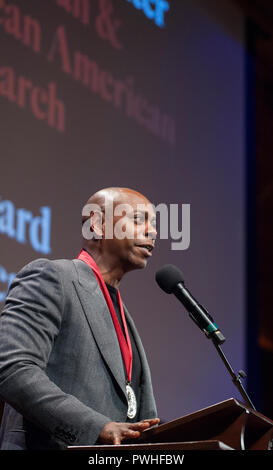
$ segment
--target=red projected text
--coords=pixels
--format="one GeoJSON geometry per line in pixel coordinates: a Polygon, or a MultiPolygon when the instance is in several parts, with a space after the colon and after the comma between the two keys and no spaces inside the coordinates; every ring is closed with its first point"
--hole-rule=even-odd
{"type": "MultiPolygon", "coordinates": [[[[171,145],[175,145],[176,136],[175,119],[170,115],[162,110],[160,104],[150,102],[135,85],[135,78],[131,75],[119,76],[108,68],[94,59],[74,45],[73,39],[68,37],[67,28],[63,25],[57,26],[48,45],[43,35],[42,23],[36,18],[29,14],[25,14],[20,7],[14,4],[7,4],[4,0],[0,0],[0,27],[3,32],[11,37],[45,60],[57,63],[62,72],[78,83],[80,87],[85,87],[89,94],[94,93],[103,100],[150,133],[171,145]]],[[[66,128],[66,106],[57,96],[55,76],[47,85],[35,82],[29,77],[29,73],[16,73],[14,66],[5,60],[4,66],[0,66],[0,96],[4,97],[21,108],[30,110],[35,118],[60,132],[64,132],[66,128]]],[[[113,11],[113,4],[111,0],[98,0],[99,10],[94,18],[94,26],[99,36],[117,49],[121,49],[116,33],[120,23],[113,11]]],[[[55,0],[58,7],[63,9],[84,25],[89,25],[90,13],[90,5],[88,0],[55,0]]],[[[62,85],[58,85],[60,90],[62,85]]]]}
{"type": "Polygon", "coordinates": [[[111,72],[100,67],[98,63],[79,51],[71,51],[67,36],[66,31],[64,26],[60,26],[57,31],[54,37],[50,51],[47,57],[49,61],[55,60],[59,62],[63,72],[71,76],[78,82],[85,87],[91,92],[97,94],[104,100],[124,112],[126,116],[135,120],[141,126],[145,128],[152,133],[173,145],[175,144],[175,122],[169,115],[162,113],[159,107],[149,102],[141,93],[134,89],[134,80],[130,78],[121,79],[112,75],[111,72]]]}
{"type": "MultiPolygon", "coordinates": [[[[100,38],[109,42],[111,46],[118,50],[122,49],[122,45],[117,36],[117,32],[122,22],[115,16],[113,7],[112,0],[98,0],[99,13],[94,19],[95,30],[100,38]]],[[[61,7],[74,18],[80,21],[85,25],[90,25],[90,9],[89,0],[56,0],[57,6],[61,7]]]]}
{"type": "Polygon", "coordinates": [[[18,6],[11,4],[6,6],[3,1],[0,0],[0,10],[2,10],[4,16],[0,16],[0,25],[2,25],[4,30],[7,34],[12,35],[15,39],[20,40],[23,44],[32,48],[36,52],[40,51],[41,45],[41,28],[40,23],[29,15],[22,15],[20,10],[18,6]]]}
{"type": "Polygon", "coordinates": [[[79,19],[84,25],[89,24],[90,20],[89,5],[89,0],[56,0],[57,5],[63,8],[66,12],[71,14],[75,19],[79,19]]]}
{"type": "Polygon", "coordinates": [[[10,101],[16,103],[18,107],[30,109],[35,117],[39,120],[45,121],[49,126],[55,128],[60,132],[65,131],[65,104],[56,97],[56,84],[53,82],[49,83],[46,88],[35,85],[31,80],[23,76],[16,77],[16,74],[13,68],[5,66],[6,67],[0,67],[0,95],[7,98],[10,101]]]}

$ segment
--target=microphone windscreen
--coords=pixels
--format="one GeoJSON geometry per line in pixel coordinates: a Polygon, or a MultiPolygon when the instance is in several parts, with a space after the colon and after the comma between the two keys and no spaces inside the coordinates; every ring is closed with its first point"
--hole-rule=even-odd
{"type": "Polygon", "coordinates": [[[183,283],[184,285],[184,277],[180,269],[173,265],[169,264],[164,266],[156,272],[156,281],[161,289],[165,291],[165,292],[169,294],[173,293],[174,290],[178,283],[183,283]]]}

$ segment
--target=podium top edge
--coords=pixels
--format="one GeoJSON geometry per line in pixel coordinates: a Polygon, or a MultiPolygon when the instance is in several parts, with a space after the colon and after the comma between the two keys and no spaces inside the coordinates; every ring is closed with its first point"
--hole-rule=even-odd
{"type": "Polygon", "coordinates": [[[177,420],[188,419],[186,418],[197,416],[202,413],[207,412],[208,414],[214,411],[220,410],[224,408],[228,408],[233,406],[238,407],[240,407],[244,409],[247,408],[244,404],[240,402],[236,399],[232,397],[230,398],[225,400],[208,406],[182,416],[171,420],[162,424],[157,425],[159,426],[154,426],[142,432],[144,434],[148,432],[153,429],[164,428],[162,427],[168,424],[168,425],[177,424],[177,420]]]}
{"type": "Polygon", "coordinates": [[[236,413],[236,409],[239,414],[245,410],[253,416],[257,418],[262,421],[265,421],[269,424],[273,425],[273,421],[257,411],[250,408],[238,400],[234,398],[230,398],[225,400],[209,406],[198,410],[180,417],[147,429],[142,434],[144,440],[148,436],[163,432],[168,429],[170,430],[178,425],[186,424],[187,422],[197,420],[200,418],[204,418],[215,413],[222,412],[232,412],[236,413]]]}

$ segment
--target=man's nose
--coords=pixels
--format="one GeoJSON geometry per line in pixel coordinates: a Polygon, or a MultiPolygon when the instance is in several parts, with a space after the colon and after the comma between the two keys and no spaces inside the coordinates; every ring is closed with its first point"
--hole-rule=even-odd
{"type": "Polygon", "coordinates": [[[153,239],[155,240],[157,236],[157,231],[155,226],[148,221],[146,225],[146,236],[151,239],[153,239]]]}

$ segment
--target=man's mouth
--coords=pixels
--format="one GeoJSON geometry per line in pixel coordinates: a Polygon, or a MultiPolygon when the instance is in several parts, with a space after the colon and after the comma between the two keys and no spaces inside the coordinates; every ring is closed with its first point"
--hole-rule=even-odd
{"type": "Polygon", "coordinates": [[[147,244],[141,243],[143,244],[135,244],[135,246],[136,246],[141,250],[144,255],[149,257],[152,256],[152,251],[154,247],[154,245],[152,244],[147,244]]]}

